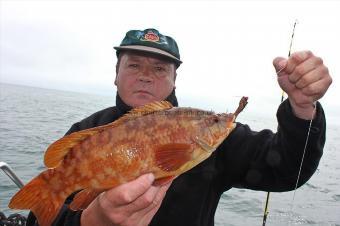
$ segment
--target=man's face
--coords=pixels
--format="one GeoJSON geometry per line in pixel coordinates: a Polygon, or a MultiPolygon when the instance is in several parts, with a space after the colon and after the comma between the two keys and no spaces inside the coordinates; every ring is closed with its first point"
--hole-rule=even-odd
{"type": "Polygon", "coordinates": [[[157,56],[148,54],[142,54],[134,52],[123,52],[120,59],[115,82],[119,95],[126,104],[132,107],[137,107],[151,102],[164,100],[172,91],[175,87],[175,76],[176,72],[174,63],[168,61],[157,56]]]}

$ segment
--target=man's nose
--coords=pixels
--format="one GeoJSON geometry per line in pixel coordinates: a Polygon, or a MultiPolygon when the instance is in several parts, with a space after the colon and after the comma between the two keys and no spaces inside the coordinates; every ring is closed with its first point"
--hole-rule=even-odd
{"type": "Polygon", "coordinates": [[[147,68],[143,68],[139,74],[138,79],[139,81],[149,83],[153,81],[153,77],[152,72],[149,68],[145,67],[147,68]]]}

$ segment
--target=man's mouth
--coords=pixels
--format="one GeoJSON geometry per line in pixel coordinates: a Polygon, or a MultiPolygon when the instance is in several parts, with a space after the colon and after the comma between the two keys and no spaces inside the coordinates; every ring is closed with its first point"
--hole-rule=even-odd
{"type": "Polygon", "coordinates": [[[153,95],[149,92],[144,90],[138,90],[136,91],[135,92],[135,93],[146,94],[153,95]]]}

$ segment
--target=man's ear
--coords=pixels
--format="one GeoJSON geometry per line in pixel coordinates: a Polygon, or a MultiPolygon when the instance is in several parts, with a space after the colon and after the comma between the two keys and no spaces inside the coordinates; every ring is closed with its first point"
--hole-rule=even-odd
{"type": "Polygon", "coordinates": [[[176,81],[177,73],[175,69],[174,76],[174,84],[173,89],[176,89],[176,81]]]}
{"type": "Polygon", "coordinates": [[[118,74],[119,70],[119,60],[116,65],[116,76],[118,74]]]}
{"type": "Polygon", "coordinates": [[[118,76],[117,73],[114,81],[114,85],[118,86],[117,85],[117,78],[118,76]]]}
{"type": "Polygon", "coordinates": [[[114,83],[117,87],[117,81],[119,70],[119,59],[118,62],[116,64],[116,74],[114,83]]]}

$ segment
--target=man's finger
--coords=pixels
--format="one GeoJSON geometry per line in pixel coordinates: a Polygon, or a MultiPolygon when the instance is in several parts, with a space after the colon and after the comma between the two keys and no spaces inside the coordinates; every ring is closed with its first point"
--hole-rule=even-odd
{"type": "Polygon", "coordinates": [[[283,70],[288,74],[294,73],[293,72],[298,65],[305,61],[309,58],[313,56],[312,52],[310,51],[299,51],[301,52],[296,52],[291,55],[288,59],[288,61],[285,69],[283,70]]]}
{"type": "Polygon", "coordinates": [[[293,73],[295,73],[301,75],[307,74],[309,72],[315,69],[321,65],[323,64],[323,60],[319,57],[316,57],[315,56],[308,58],[308,59],[296,67],[293,73]]]}
{"type": "Polygon", "coordinates": [[[148,225],[151,221],[153,217],[156,213],[160,207],[163,200],[169,187],[170,187],[171,183],[168,183],[168,184],[161,186],[155,198],[152,203],[147,208],[143,209],[140,211],[135,213],[131,218],[132,220],[135,219],[141,219],[141,221],[139,225],[148,225]]]}
{"type": "Polygon", "coordinates": [[[324,68],[320,67],[316,69],[308,72],[308,73],[302,76],[295,84],[296,87],[300,89],[304,88],[313,83],[317,82],[317,81],[322,79],[322,73],[323,69],[324,68]]]}
{"type": "Polygon", "coordinates": [[[328,79],[326,78],[321,80],[320,80],[311,84],[307,86],[302,89],[302,93],[307,96],[314,96],[318,97],[317,99],[321,98],[324,94],[326,92],[325,87],[328,87],[330,83],[328,79]]]}
{"type": "Polygon", "coordinates": [[[110,200],[114,205],[125,205],[132,202],[145,193],[151,186],[154,180],[154,178],[153,174],[145,174],[134,180],[114,188],[110,190],[105,193],[106,198],[110,200]]]}
{"type": "Polygon", "coordinates": [[[151,186],[144,194],[140,196],[134,201],[128,205],[119,207],[117,210],[123,212],[129,216],[130,216],[137,212],[149,207],[149,206],[153,205],[155,198],[156,200],[157,195],[160,191],[160,189],[159,187],[151,186]]]}
{"type": "Polygon", "coordinates": [[[166,193],[172,182],[171,182],[159,187],[153,187],[155,186],[150,187],[155,189],[156,193],[153,193],[154,196],[148,197],[147,196],[143,197],[142,196],[137,199],[136,201],[139,201],[141,205],[143,205],[147,208],[145,208],[139,213],[142,215],[159,205],[160,205],[166,193]]]}

